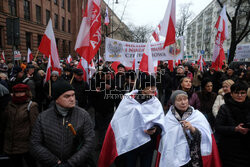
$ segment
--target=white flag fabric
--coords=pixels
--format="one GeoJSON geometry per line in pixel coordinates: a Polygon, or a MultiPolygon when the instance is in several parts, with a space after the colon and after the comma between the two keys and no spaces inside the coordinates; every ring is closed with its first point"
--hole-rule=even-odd
{"type": "Polygon", "coordinates": [[[148,41],[146,47],[144,51],[143,56],[141,60],[140,65],[139,67],[140,71],[145,72],[151,74],[155,72],[154,69],[154,64],[152,56],[151,47],[150,41],[148,41]]]}
{"type": "Polygon", "coordinates": [[[28,48],[27,57],[27,63],[32,62],[33,58],[32,52],[31,52],[30,48],[28,48]]]}
{"type": "MultiPolygon", "coordinates": [[[[109,167],[116,157],[134,149],[137,148],[151,140],[150,136],[143,131],[150,128],[155,125],[159,125],[162,128],[164,124],[164,112],[161,104],[159,100],[155,97],[154,97],[147,101],[141,104],[133,98],[138,92],[138,90],[135,90],[127,94],[125,94],[112,119],[108,128],[98,162],[98,167],[109,167]]],[[[164,130],[161,132],[164,133],[164,130]]]]}
{"type": "Polygon", "coordinates": [[[106,6],[105,19],[104,25],[105,24],[107,27],[110,21],[109,20],[108,10],[108,7],[106,6]]]}

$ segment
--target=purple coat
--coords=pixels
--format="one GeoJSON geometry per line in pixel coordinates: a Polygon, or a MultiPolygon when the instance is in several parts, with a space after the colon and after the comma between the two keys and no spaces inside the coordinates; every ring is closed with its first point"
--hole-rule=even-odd
{"type": "Polygon", "coordinates": [[[200,110],[200,101],[198,96],[197,93],[196,93],[192,91],[191,92],[187,92],[188,94],[189,105],[193,107],[198,110],[200,110]]]}

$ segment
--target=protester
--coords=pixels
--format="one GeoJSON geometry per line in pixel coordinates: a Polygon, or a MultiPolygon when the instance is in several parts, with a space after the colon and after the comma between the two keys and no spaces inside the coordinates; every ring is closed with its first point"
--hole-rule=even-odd
{"type": "Polygon", "coordinates": [[[176,73],[173,73],[172,77],[173,77],[172,81],[173,79],[173,84],[172,86],[173,90],[177,90],[177,89],[181,82],[180,82],[182,78],[186,77],[185,72],[185,70],[183,66],[181,65],[179,65],[176,70],[176,73]]]}
{"type": "Polygon", "coordinates": [[[55,101],[55,105],[40,114],[33,128],[30,141],[31,153],[42,166],[48,166],[55,167],[53,166],[64,167],[79,167],[87,164],[87,160],[90,155],[94,145],[94,133],[90,117],[88,113],[83,109],[75,105],[76,104],[74,88],[67,82],[63,80],[59,81],[61,82],[56,82],[53,87],[53,97],[55,101]]]}
{"type": "Polygon", "coordinates": [[[213,86],[212,81],[208,78],[206,78],[202,80],[201,85],[202,90],[198,92],[197,93],[198,96],[200,101],[200,110],[204,115],[207,119],[212,129],[214,128],[215,117],[213,116],[212,112],[212,108],[216,98],[217,94],[213,92],[212,93],[213,86]]]}
{"type": "Polygon", "coordinates": [[[10,157],[11,167],[23,167],[23,159],[26,163],[29,167],[35,167],[36,165],[35,161],[32,157],[29,150],[29,139],[32,127],[38,115],[38,107],[37,103],[31,101],[31,92],[29,86],[24,84],[18,84],[13,87],[13,96],[11,102],[7,106],[5,110],[4,117],[5,126],[4,141],[4,152],[10,157]]]}
{"type": "Polygon", "coordinates": [[[25,77],[26,77],[22,82],[22,83],[27,84],[30,88],[32,95],[32,100],[35,100],[36,102],[36,86],[35,81],[36,83],[35,76],[35,66],[31,64],[28,64],[26,68],[26,73],[25,77]]]}
{"type": "Polygon", "coordinates": [[[234,82],[234,81],[230,79],[229,80],[225,80],[222,84],[222,88],[218,91],[218,96],[217,96],[213,106],[212,110],[214,117],[216,117],[221,106],[221,105],[225,104],[224,97],[224,95],[231,92],[230,88],[232,84],[233,86],[234,82]]]}
{"type": "Polygon", "coordinates": [[[173,105],[170,108],[165,117],[165,126],[164,128],[166,132],[161,139],[160,147],[159,150],[161,154],[160,159],[159,167],[163,167],[167,166],[172,167],[195,167],[208,166],[219,167],[220,163],[218,155],[218,151],[216,149],[216,144],[213,139],[211,135],[212,132],[208,122],[203,114],[197,110],[196,110],[188,104],[188,95],[185,91],[177,90],[172,93],[170,100],[171,99],[173,105]],[[202,161],[203,158],[206,161],[202,161]]]}
{"type": "Polygon", "coordinates": [[[186,64],[184,66],[185,71],[185,75],[191,79],[192,82],[193,80],[193,74],[190,70],[192,67],[190,65],[186,64]]]}
{"type": "Polygon", "coordinates": [[[199,91],[200,89],[202,78],[203,77],[202,73],[199,69],[199,68],[198,64],[194,64],[194,76],[192,82],[192,86],[193,84],[194,91],[199,91]]]}
{"type": "Polygon", "coordinates": [[[190,78],[186,77],[182,78],[180,81],[179,90],[183,90],[183,91],[187,92],[188,96],[189,105],[190,105],[196,109],[200,109],[200,101],[198,97],[197,93],[195,93],[192,87],[192,83],[190,78]]]}
{"type": "Polygon", "coordinates": [[[74,87],[75,91],[75,95],[77,102],[78,106],[86,110],[88,109],[90,102],[88,98],[89,88],[89,87],[88,83],[83,80],[84,76],[83,70],[78,68],[79,69],[74,69],[73,72],[74,78],[71,85],[74,87]]]}
{"type": "Polygon", "coordinates": [[[237,82],[231,86],[231,93],[224,95],[225,103],[220,108],[216,118],[215,128],[216,132],[219,137],[218,146],[223,166],[228,167],[228,166],[233,167],[246,167],[250,165],[250,134],[250,102],[247,96],[247,92],[248,86],[243,82],[237,82]]]}
{"type": "Polygon", "coordinates": [[[216,71],[215,70],[214,68],[210,66],[208,71],[204,72],[203,78],[209,78],[212,82],[214,87],[213,88],[213,92],[217,93],[218,91],[221,87],[221,76],[220,72],[216,71]]]}
{"type": "Polygon", "coordinates": [[[156,82],[154,77],[147,75],[141,82],[141,91],[136,90],[129,93],[125,95],[114,115],[111,122],[105,138],[104,145],[103,145],[98,164],[99,167],[103,167],[110,166],[112,162],[114,157],[110,156],[110,152],[112,152],[116,150],[119,156],[116,159],[116,163],[118,163],[118,166],[129,167],[135,167],[139,158],[140,160],[140,167],[151,167],[153,152],[156,147],[157,136],[161,134],[164,121],[164,113],[160,101],[155,97],[156,87],[156,82]],[[114,132],[117,139],[112,138],[112,133],[114,136],[114,132]],[[111,144],[115,141],[116,146],[111,144]]]}
{"type": "Polygon", "coordinates": [[[235,68],[232,66],[234,65],[230,65],[228,68],[226,73],[221,76],[222,77],[221,81],[223,82],[225,80],[230,79],[234,81],[235,83],[238,79],[238,78],[236,74],[235,73],[235,68]]]}

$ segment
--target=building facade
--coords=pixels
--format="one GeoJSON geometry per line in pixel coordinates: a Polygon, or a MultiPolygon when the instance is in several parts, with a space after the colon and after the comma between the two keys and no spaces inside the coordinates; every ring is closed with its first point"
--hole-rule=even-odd
{"type": "MultiPolygon", "coordinates": [[[[76,51],[75,53],[74,48],[78,33],[82,19],[82,6],[86,6],[87,0],[0,0],[0,51],[4,51],[6,58],[13,59],[13,50],[19,50],[22,56],[22,60],[25,60],[27,53],[28,48],[30,48],[35,56],[37,51],[48,22],[50,18],[52,19],[53,27],[54,32],[58,49],[59,57],[64,58],[70,54],[76,57],[76,51]],[[9,34],[16,33],[11,41],[9,34]],[[8,24],[9,20],[13,23],[15,24],[8,24]]],[[[105,1],[102,1],[102,8],[106,7],[105,1]]],[[[40,52],[39,57],[43,55],[40,52]]],[[[104,31],[101,33],[105,33],[104,31]]]]}
{"type": "MultiPolygon", "coordinates": [[[[185,58],[187,58],[190,60],[196,60],[198,59],[198,55],[199,51],[204,53],[204,57],[206,61],[211,61],[212,59],[213,54],[213,50],[215,39],[217,33],[217,29],[215,29],[215,25],[222,9],[216,0],[213,0],[210,4],[193,19],[188,25],[185,34],[186,37],[185,41],[186,45],[185,58]]],[[[233,16],[235,10],[233,6],[234,6],[233,1],[229,0],[221,0],[221,2],[227,7],[227,11],[231,17],[232,16],[233,16]]],[[[231,38],[230,40],[231,32],[231,24],[228,20],[228,31],[229,37],[228,39],[224,41],[223,47],[226,55],[230,47],[231,38]]],[[[250,43],[250,36],[249,34],[246,38],[241,41],[241,43],[250,43]]],[[[240,21],[244,21],[245,17],[240,15],[239,17],[242,17],[238,20],[240,21]]]]}

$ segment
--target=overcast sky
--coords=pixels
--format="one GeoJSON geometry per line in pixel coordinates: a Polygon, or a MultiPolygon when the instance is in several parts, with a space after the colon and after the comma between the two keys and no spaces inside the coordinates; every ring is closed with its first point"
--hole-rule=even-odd
{"type": "MultiPolygon", "coordinates": [[[[119,4],[112,3],[117,1],[117,0],[105,0],[105,2],[109,5],[112,10],[113,8],[115,12],[118,17],[121,17],[123,11],[126,4],[127,2],[127,5],[122,21],[126,23],[127,25],[131,23],[137,26],[146,25],[153,26],[151,27],[156,27],[163,18],[166,8],[167,8],[168,0],[118,0],[118,3],[119,4]]],[[[178,19],[178,15],[179,9],[180,4],[191,2],[192,4],[191,9],[194,13],[194,17],[208,5],[213,0],[176,0],[176,4],[177,10],[176,8],[177,17],[178,19]]]]}

